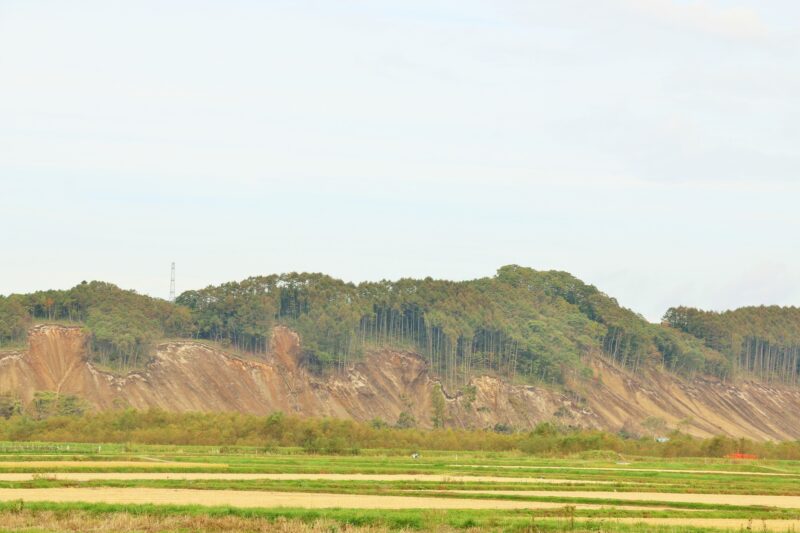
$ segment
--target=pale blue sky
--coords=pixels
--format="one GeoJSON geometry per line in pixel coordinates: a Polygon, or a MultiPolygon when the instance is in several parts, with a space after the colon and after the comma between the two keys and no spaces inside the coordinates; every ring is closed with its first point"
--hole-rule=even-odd
{"type": "Polygon", "coordinates": [[[0,294],[71,286],[85,279],[100,279],[166,298],[171,260],[178,263],[178,291],[253,275],[295,270],[322,271],[349,280],[428,276],[461,279],[486,276],[505,263],[571,271],[654,321],[672,304],[720,309],[752,304],[800,304],[800,3],[789,1],[570,0],[420,1],[75,1],[0,0],[0,294]]]}

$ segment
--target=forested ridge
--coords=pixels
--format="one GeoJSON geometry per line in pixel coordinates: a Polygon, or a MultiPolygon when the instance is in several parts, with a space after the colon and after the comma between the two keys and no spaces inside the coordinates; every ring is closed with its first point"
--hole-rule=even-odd
{"type": "Polygon", "coordinates": [[[759,306],[721,312],[704,311],[686,307],[670,308],[663,319],[668,325],[692,335],[704,342],[706,346],[725,355],[736,372],[749,375],[765,381],[775,381],[797,384],[800,371],[800,307],[759,306]]]}
{"type": "Polygon", "coordinates": [[[369,282],[354,285],[320,274],[294,274],[259,277],[183,293],[176,302],[191,309],[198,337],[228,342],[243,350],[267,351],[269,331],[274,324],[286,324],[300,333],[309,366],[341,370],[360,356],[366,346],[387,346],[417,351],[425,357],[433,370],[448,384],[464,384],[476,373],[494,372],[509,378],[527,381],[562,382],[567,373],[583,370],[583,356],[590,352],[601,354],[634,371],[644,364],[658,363],[679,372],[709,371],[725,375],[728,368],[720,356],[693,337],[649,323],[602,292],[564,272],[541,272],[513,265],[500,268],[495,277],[459,282],[430,279],[369,282]]]}
{"type": "Polygon", "coordinates": [[[191,313],[188,309],[163,300],[137,294],[133,291],[123,290],[109,283],[94,281],[84,282],[69,290],[51,290],[22,295],[0,296],[0,348],[5,343],[19,342],[34,321],[64,321],[83,325],[91,334],[91,351],[96,361],[123,369],[140,366],[147,361],[154,342],[165,337],[189,337],[193,330],[191,313]]]}
{"type": "Polygon", "coordinates": [[[448,386],[465,386],[474,375],[492,373],[514,381],[562,383],[571,375],[591,375],[586,365],[587,354],[598,355],[636,373],[647,366],[659,366],[684,375],[703,373],[726,379],[742,372],[759,378],[797,383],[800,328],[800,312],[793,308],[750,308],[719,315],[685,308],[670,308],[663,324],[651,324],[604,293],[565,272],[542,271],[511,265],[500,268],[495,276],[460,282],[424,278],[351,284],[319,273],[295,273],[255,277],[182,293],[174,303],[126,291],[104,282],[85,282],[69,290],[0,297],[0,346],[21,341],[32,322],[65,320],[82,324],[91,334],[92,357],[105,364],[123,369],[143,366],[155,342],[164,338],[202,338],[257,355],[268,353],[272,327],[283,324],[298,332],[302,339],[303,363],[314,372],[342,372],[360,359],[368,348],[384,347],[414,351],[424,356],[433,372],[448,386]]]}

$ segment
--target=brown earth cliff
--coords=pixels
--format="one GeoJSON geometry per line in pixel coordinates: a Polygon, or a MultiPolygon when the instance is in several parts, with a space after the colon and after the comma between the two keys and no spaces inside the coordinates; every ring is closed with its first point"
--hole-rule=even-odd
{"type": "MultiPolygon", "coordinates": [[[[37,390],[77,395],[99,410],[128,406],[140,409],[154,407],[176,411],[236,411],[258,414],[280,411],[308,416],[326,416],[366,421],[377,417],[393,424],[403,410],[410,411],[422,427],[431,427],[433,390],[437,380],[429,373],[425,361],[415,353],[389,350],[373,350],[345,373],[317,377],[299,364],[301,352],[298,335],[283,326],[274,330],[269,354],[258,360],[238,357],[197,341],[162,342],[145,369],[120,376],[98,369],[87,357],[85,333],[81,328],[42,324],[30,330],[28,351],[0,352],[0,393],[17,395],[28,404],[37,390]]],[[[563,390],[541,386],[513,385],[492,376],[473,377],[474,396],[459,390],[446,390],[447,426],[483,428],[502,424],[526,429],[541,421],[556,420],[567,425],[616,431],[624,427],[638,427],[646,417],[661,417],[669,425],[699,436],[724,435],[762,439],[800,439],[800,389],[744,381],[733,384],[707,378],[687,380],[654,368],[633,376],[598,357],[591,358],[593,379],[576,379],[563,390]]]]}

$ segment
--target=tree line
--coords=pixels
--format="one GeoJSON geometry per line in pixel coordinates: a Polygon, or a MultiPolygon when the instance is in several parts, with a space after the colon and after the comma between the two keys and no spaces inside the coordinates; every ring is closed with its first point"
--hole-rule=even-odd
{"type": "Polygon", "coordinates": [[[290,448],[303,453],[357,454],[366,449],[383,449],[406,453],[428,450],[518,451],[530,454],[557,456],[592,451],[605,451],[615,454],[662,457],[724,457],[733,453],[753,454],[765,459],[800,459],[800,442],[757,442],[720,436],[707,439],[694,438],[674,430],[668,433],[669,442],[658,442],[648,435],[636,436],[592,430],[561,427],[549,422],[542,422],[530,431],[517,432],[510,428],[475,430],[440,429],[428,430],[388,425],[379,420],[364,423],[348,420],[304,418],[277,412],[264,416],[235,413],[172,413],[159,410],[116,410],[99,413],[54,414],[38,417],[15,413],[7,417],[0,417],[0,441],[18,441],[227,446],[251,446],[267,452],[290,448]]]}
{"type": "Polygon", "coordinates": [[[704,311],[687,307],[670,308],[663,319],[668,325],[702,340],[705,346],[724,355],[735,373],[769,382],[774,381],[797,385],[800,373],[800,307],[759,306],[722,312],[704,311]]]}
{"type": "Polygon", "coordinates": [[[274,325],[286,325],[301,334],[304,364],[315,372],[345,372],[369,350],[383,347],[419,352],[447,388],[465,386],[475,374],[493,373],[518,382],[564,383],[570,375],[588,374],[585,356],[593,353],[634,372],[655,364],[684,375],[708,373],[725,379],[742,372],[766,379],[797,382],[800,326],[796,308],[754,308],[721,315],[682,308],[670,309],[663,324],[652,324],[594,287],[565,272],[542,271],[511,265],[500,268],[495,276],[461,282],[424,278],[351,284],[320,273],[294,273],[255,277],[182,293],[174,304],[100,282],[85,282],[69,290],[0,297],[0,345],[19,341],[33,320],[65,320],[83,324],[91,334],[91,347],[96,361],[124,370],[146,364],[155,342],[167,337],[208,339],[252,354],[267,354],[274,325]]]}

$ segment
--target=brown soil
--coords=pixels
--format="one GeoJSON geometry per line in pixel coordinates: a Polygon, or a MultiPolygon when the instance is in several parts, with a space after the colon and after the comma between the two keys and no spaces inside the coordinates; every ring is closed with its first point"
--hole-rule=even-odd
{"type": "Polygon", "coordinates": [[[696,503],[720,505],[753,506],[763,506],[790,509],[800,509],[800,496],[754,495],[726,494],[696,494],[674,493],[638,492],[551,491],[491,491],[455,490],[450,492],[469,494],[515,495],[520,496],[577,498],[610,499],[622,501],[652,501],[668,503],[696,503]]]}
{"type": "MultiPolygon", "coordinates": [[[[138,488],[119,488],[104,487],[94,488],[0,489],[0,501],[21,500],[28,502],[78,502],[126,504],[229,506],[247,508],[293,507],[297,508],[406,509],[556,509],[565,507],[560,503],[502,500],[410,496],[388,496],[352,494],[219,490],[138,488]]],[[[597,509],[611,507],[592,504],[577,504],[576,509],[597,509]]],[[[617,506],[616,509],[631,510],[653,509],[633,506],[617,506]]]]}
{"type": "Polygon", "coordinates": [[[202,473],[126,472],[59,472],[46,474],[32,473],[0,473],[0,481],[27,481],[43,475],[50,479],[82,481],[103,480],[315,480],[348,481],[426,481],[456,483],[470,482],[491,483],[505,483],[569,484],[573,483],[590,484],[611,484],[616,483],[611,481],[589,481],[558,479],[481,476],[452,476],[417,474],[413,475],[400,474],[392,475],[366,474],[314,474],[292,473],[202,473]]]}
{"type": "MultiPolygon", "coordinates": [[[[431,423],[432,393],[435,382],[422,358],[412,353],[386,350],[372,351],[342,375],[313,376],[299,363],[301,351],[297,335],[284,327],[274,329],[270,353],[261,359],[243,359],[201,343],[188,341],[162,343],[145,369],[122,377],[100,370],[86,358],[86,335],[80,327],[41,325],[30,330],[28,351],[0,353],[0,393],[16,394],[29,403],[35,391],[53,391],[78,395],[98,409],[127,406],[138,408],[156,407],[176,411],[236,411],[258,414],[280,411],[310,416],[328,416],[366,421],[377,417],[394,424],[402,410],[409,409],[423,427],[431,423]]],[[[568,425],[617,431],[624,426],[634,427],[651,415],[665,419],[672,428],[683,423],[684,430],[702,437],[717,434],[760,439],[800,439],[800,388],[773,386],[754,382],[724,383],[707,377],[686,381],[664,371],[649,370],[634,376],[598,357],[589,357],[595,378],[568,383],[569,393],[545,387],[513,385],[490,375],[473,378],[477,398],[470,403],[456,391],[447,391],[447,424],[456,427],[487,428],[499,423],[526,429],[542,421],[555,419],[568,425]]]]}
{"type": "Polygon", "coordinates": [[[619,427],[640,421],[652,416],[663,418],[671,428],[686,423],[686,430],[698,436],[726,435],[767,440],[793,440],[800,437],[800,388],[768,384],[752,381],[724,382],[712,377],[699,377],[691,381],[683,380],[670,373],[653,369],[646,369],[639,375],[633,376],[598,358],[592,360],[595,378],[590,386],[577,384],[591,409],[601,422],[602,427],[619,427]]]}
{"type": "Polygon", "coordinates": [[[493,465],[489,466],[471,465],[446,465],[451,467],[468,468],[474,468],[479,469],[483,468],[502,469],[535,469],[558,470],[601,471],[624,472],[646,472],[669,473],[696,474],[710,474],[731,475],[754,476],[800,477],[800,473],[770,472],[760,472],[717,470],[673,469],[641,468],[586,467],[560,466],[524,465],[493,465]]]}
{"type": "Polygon", "coordinates": [[[144,461],[73,461],[69,460],[61,461],[54,460],[52,461],[0,461],[0,470],[7,468],[91,468],[144,468],[197,468],[227,468],[228,464],[214,463],[198,463],[163,461],[154,462],[144,461]]]}

